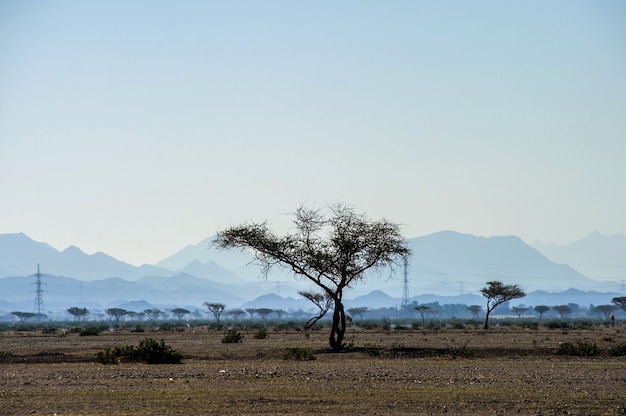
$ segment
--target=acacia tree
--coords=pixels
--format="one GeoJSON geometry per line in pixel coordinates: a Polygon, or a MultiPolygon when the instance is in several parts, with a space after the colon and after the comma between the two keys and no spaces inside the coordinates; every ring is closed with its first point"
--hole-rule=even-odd
{"type": "Polygon", "coordinates": [[[170,311],[178,318],[179,322],[185,314],[186,315],[190,313],[190,311],[186,309],[182,308],[175,308],[170,311]]]}
{"type": "Polygon", "coordinates": [[[10,312],[20,320],[20,322],[24,322],[26,320],[34,317],[37,316],[37,313],[29,312],[25,312],[16,311],[10,312]]]}
{"type": "Polygon", "coordinates": [[[266,322],[268,318],[268,316],[274,312],[274,309],[268,308],[257,308],[256,311],[256,313],[260,316],[264,323],[265,322],[266,322]]]}
{"type": "Polygon", "coordinates": [[[114,319],[116,324],[118,324],[120,319],[124,316],[128,314],[128,311],[124,309],[120,308],[110,308],[105,310],[105,312],[110,318],[114,319]]]}
{"type": "Polygon", "coordinates": [[[413,308],[418,311],[420,313],[422,320],[422,326],[425,326],[425,317],[427,313],[431,312],[431,307],[424,305],[420,305],[413,308]]]}
{"type": "Polygon", "coordinates": [[[75,307],[71,307],[66,311],[69,313],[74,317],[74,322],[78,322],[79,323],[85,316],[89,314],[89,311],[85,308],[75,307]]]}
{"type": "Polygon", "coordinates": [[[355,316],[358,315],[362,321],[363,317],[363,314],[369,311],[369,308],[367,307],[355,307],[347,309],[347,311],[351,316],[355,316]]]}
{"type": "Polygon", "coordinates": [[[343,204],[329,206],[330,214],[327,218],[317,209],[300,206],[294,214],[294,232],[280,237],[269,229],[267,223],[249,223],[229,228],[218,232],[214,242],[220,249],[233,248],[250,249],[254,252],[256,263],[262,266],[262,275],[267,277],[271,269],[276,266],[284,268],[294,273],[296,277],[313,283],[326,295],[330,297],[334,303],[332,324],[329,340],[330,347],[337,351],[342,349],[344,345],[343,340],[346,329],[346,316],[342,299],[344,290],[363,280],[368,270],[380,270],[385,267],[393,267],[398,260],[407,258],[411,253],[400,233],[398,225],[385,220],[373,221],[361,214],[356,213],[353,208],[343,204]]]}
{"type": "Polygon", "coordinates": [[[215,316],[217,323],[218,327],[221,326],[220,319],[220,317],[225,308],[225,305],[221,303],[213,303],[205,302],[203,305],[215,316]]]}
{"type": "Polygon", "coordinates": [[[161,310],[157,309],[145,309],[144,312],[148,319],[154,321],[156,321],[161,314],[163,313],[161,310]]]}
{"type": "Polygon", "coordinates": [[[505,302],[526,296],[525,292],[517,285],[506,285],[499,281],[487,281],[487,286],[481,289],[482,295],[487,298],[486,318],[485,319],[484,329],[488,329],[489,325],[488,323],[490,314],[496,307],[505,302]]]}
{"type": "Polygon", "coordinates": [[[467,310],[471,312],[475,320],[478,320],[478,315],[482,309],[482,307],[478,305],[470,305],[472,306],[467,306],[467,310]]]}
{"type": "Polygon", "coordinates": [[[512,307],[511,310],[512,312],[518,316],[518,318],[521,318],[521,315],[530,309],[530,307],[523,306],[519,305],[521,306],[512,307]]]}
{"type": "Polygon", "coordinates": [[[558,306],[553,306],[552,309],[559,313],[560,317],[564,319],[568,317],[572,312],[572,308],[568,305],[556,305],[558,306]]]}
{"type": "Polygon", "coordinates": [[[539,320],[542,320],[543,314],[551,309],[549,307],[545,305],[538,305],[534,307],[534,311],[538,313],[539,313],[539,320]]]}
{"type": "Polygon", "coordinates": [[[233,318],[234,321],[238,321],[236,320],[241,316],[246,314],[246,312],[244,310],[240,309],[235,309],[227,311],[227,315],[228,315],[233,318]]]}
{"type": "Polygon", "coordinates": [[[617,306],[613,304],[608,304],[606,305],[599,305],[595,307],[595,311],[599,314],[603,315],[606,321],[607,319],[607,322],[610,318],[611,313],[618,309],[618,306],[617,306]]]}

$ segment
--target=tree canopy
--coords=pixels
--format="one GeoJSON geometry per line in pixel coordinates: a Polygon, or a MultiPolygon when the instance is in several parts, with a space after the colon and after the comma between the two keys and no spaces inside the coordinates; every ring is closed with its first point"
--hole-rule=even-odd
{"type": "Polygon", "coordinates": [[[77,322],[81,322],[79,321],[85,317],[85,316],[89,314],[89,312],[87,308],[74,307],[70,307],[67,311],[69,313],[74,317],[74,321],[77,322]]]}
{"type": "Polygon", "coordinates": [[[178,318],[176,319],[181,320],[183,316],[189,314],[190,312],[190,311],[184,308],[175,308],[170,311],[178,318]]]}
{"type": "Polygon", "coordinates": [[[256,263],[262,267],[262,275],[267,277],[272,268],[281,267],[292,271],[296,277],[313,283],[334,302],[333,321],[329,342],[331,348],[338,350],[342,349],[346,325],[346,318],[342,301],[343,291],[365,278],[365,273],[369,270],[380,270],[386,267],[394,268],[398,260],[407,258],[411,253],[400,233],[399,226],[386,220],[373,221],[344,204],[337,204],[328,207],[330,212],[327,217],[318,209],[300,206],[294,214],[294,232],[281,237],[270,230],[266,222],[258,223],[254,222],[232,227],[218,232],[214,242],[220,248],[233,248],[250,249],[254,252],[256,263]]]}
{"type": "Polygon", "coordinates": [[[611,302],[621,309],[626,312],[626,296],[624,297],[616,297],[612,298],[611,302]]]}
{"type": "Polygon", "coordinates": [[[214,302],[205,302],[203,305],[213,314],[216,319],[218,327],[219,326],[221,326],[220,318],[225,308],[225,304],[214,302]]]}
{"type": "Polygon", "coordinates": [[[489,315],[499,305],[510,300],[526,296],[525,292],[517,285],[508,285],[504,284],[500,281],[487,281],[487,286],[481,289],[482,295],[487,298],[487,305],[484,329],[489,329],[489,315]]]}

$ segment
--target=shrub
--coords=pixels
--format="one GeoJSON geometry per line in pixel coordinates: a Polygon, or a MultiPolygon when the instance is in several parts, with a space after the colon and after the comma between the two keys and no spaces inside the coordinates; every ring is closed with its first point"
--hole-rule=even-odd
{"type": "Polygon", "coordinates": [[[254,336],[255,339],[263,339],[267,338],[268,334],[267,331],[268,330],[264,327],[258,329],[254,336]]]}
{"type": "Polygon", "coordinates": [[[609,354],[612,356],[626,356],[626,344],[620,344],[615,346],[609,350],[609,354]]]}
{"type": "Polygon", "coordinates": [[[560,355],[590,356],[595,356],[599,354],[599,349],[595,343],[584,342],[580,342],[575,345],[571,343],[565,342],[567,343],[562,343],[556,353],[560,355]]]}
{"type": "Polygon", "coordinates": [[[138,325],[135,326],[135,328],[131,329],[131,332],[140,333],[146,332],[145,331],[144,327],[138,324],[138,325]]]}
{"type": "Polygon", "coordinates": [[[168,322],[163,322],[159,324],[159,330],[168,331],[172,330],[174,327],[174,325],[172,323],[168,322]]]}
{"type": "Polygon", "coordinates": [[[229,330],[224,336],[221,342],[224,343],[241,343],[243,337],[240,333],[233,329],[234,330],[229,330]]]}
{"type": "Polygon", "coordinates": [[[299,361],[309,361],[316,360],[315,355],[310,351],[304,348],[298,347],[291,347],[286,349],[282,359],[287,360],[291,359],[299,361]]]}
{"type": "Polygon", "coordinates": [[[557,320],[549,322],[546,326],[550,329],[566,329],[569,327],[568,323],[563,321],[564,322],[556,321],[557,320]]]}
{"type": "Polygon", "coordinates": [[[96,336],[100,334],[100,332],[99,328],[95,327],[86,327],[88,328],[81,329],[79,333],[79,336],[96,336]]]}
{"type": "Polygon", "coordinates": [[[57,330],[57,328],[53,326],[42,327],[42,334],[55,334],[57,330]]]}
{"type": "Polygon", "coordinates": [[[183,356],[161,340],[160,343],[150,338],[146,338],[140,342],[138,347],[131,346],[117,347],[100,352],[96,356],[96,361],[104,364],[117,363],[126,361],[133,362],[142,362],[150,364],[179,364],[183,356]]]}
{"type": "Polygon", "coordinates": [[[382,329],[385,331],[390,331],[391,329],[391,320],[387,317],[383,317],[382,324],[382,329]]]}

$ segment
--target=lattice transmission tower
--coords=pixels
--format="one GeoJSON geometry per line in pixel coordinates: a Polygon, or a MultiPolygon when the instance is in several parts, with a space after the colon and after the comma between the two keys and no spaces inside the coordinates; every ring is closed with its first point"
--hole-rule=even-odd
{"type": "Polygon", "coordinates": [[[403,291],[401,308],[405,308],[409,306],[410,302],[409,285],[409,270],[408,261],[405,257],[404,261],[403,270],[403,291]]]}
{"type": "Polygon", "coordinates": [[[45,308],[44,308],[42,283],[41,279],[43,275],[40,271],[40,267],[38,263],[37,269],[37,273],[30,276],[38,278],[35,283],[36,287],[35,293],[36,293],[35,301],[34,306],[34,311],[37,315],[37,320],[41,322],[41,318],[45,315],[45,308]]]}

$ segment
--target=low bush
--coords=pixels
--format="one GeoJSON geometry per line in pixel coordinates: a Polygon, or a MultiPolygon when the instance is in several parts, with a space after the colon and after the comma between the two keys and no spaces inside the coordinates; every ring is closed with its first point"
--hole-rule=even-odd
{"type": "Polygon", "coordinates": [[[554,320],[549,322],[546,326],[550,329],[567,329],[571,326],[568,322],[562,321],[554,320]]]}
{"type": "Polygon", "coordinates": [[[175,325],[170,322],[162,322],[161,324],[160,322],[158,329],[161,330],[165,331],[169,331],[173,329],[175,325]]]}
{"type": "Polygon", "coordinates": [[[136,325],[135,327],[131,329],[131,332],[140,333],[146,332],[144,327],[140,325],[136,325]]]}
{"type": "Polygon", "coordinates": [[[620,344],[615,346],[609,350],[609,354],[612,356],[626,356],[626,344],[620,344]]]}
{"type": "Polygon", "coordinates": [[[560,345],[556,353],[560,355],[588,356],[595,356],[599,354],[599,349],[595,343],[585,342],[579,342],[575,345],[571,343],[565,342],[560,345]]]}
{"type": "Polygon", "coordinates": [[[264,327],[258,329],[254,336],[255,339],[263,339],[267,338],[268,334],[267,329],[264,327]]]}
{"type": "Polygon", "coordinates": [[[57,328],[54,326],[48,326],[42,328],[42,334],[46,334],[51,335],[56,333],[57,332],[57,328]]]}
{"type": "Polygon", "coordinates": [[[224,343],[241,343],[243,338],[243,337],[238,331],[234,330],[229,330],[224,336],[221,342],[224,343]]]}
{"type": "Polygon", "coordinates": [[[285,350],[285,352],[282,359],[286,360],[309,361],[316,360],[315,356],[312,352],[307,349],[299,347],[290,347],[285,350]]]}
{"type": "Polygon", "coordinates": [[[96,327],[88,327],[81,330],[80,329],[79,336],[96,336],[100,334],[100,329],[96,327]]]}
{"type": "Polygon", "coordinates": [[[138,347],[132,346],[117,347],[97,353],[96,358],[96,362],[107,364],[111,364],[123,362],[141,362],[149,364],[179,364],[183,356],[161,340],[160,343],[150,338],[146,338],[140,342],[138,347]]]}

